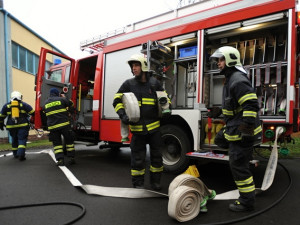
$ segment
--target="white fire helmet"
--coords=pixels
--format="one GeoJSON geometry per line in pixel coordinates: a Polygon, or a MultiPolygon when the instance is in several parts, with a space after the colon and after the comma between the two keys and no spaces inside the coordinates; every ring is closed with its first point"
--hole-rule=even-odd
{"type": "Polygon", "coordinates": [[[13,91],[11,94],[11,100],[17,100],[21,101],[22,99],[22,94],[21,93],[17,91],[13,91]]]}
{"type": "Polygon", "coordinates": [[[141,70],[144,72],[148,72],[148,67],[147,60],[143,55],[135,54],[134,56],[133,54],[127,62],[132,70],[132,65],[130,65],[134,62],[140,62],[141,66],[141,70]]]}
{"type": "Polygon", "coordinates": [[[239,51],[235,48],[230,46],[226,46],[218,48],[213,54],[212,54],[210,58],[219,58],[223,57],[225,58],[225,62],[227,67],[233,67],[233,66],[242,72],[246,74],[247,74],[240,61],[240,55],[239,51]]]}

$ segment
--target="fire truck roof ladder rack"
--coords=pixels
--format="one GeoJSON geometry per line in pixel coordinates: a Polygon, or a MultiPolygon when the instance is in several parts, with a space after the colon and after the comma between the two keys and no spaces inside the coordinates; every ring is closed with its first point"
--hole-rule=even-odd
{"type": "Polygon", "coordinates": [[[88,39],[84,41],[80,42],[80,49],[83,51],[89,51],[92,53],[95,51],[99,52],[104,46],[105,44],[105,40],[108,38],[116,36],[122,34],[126,32],[126,27],[122,27],[122,28],[117,29],[92,38],[93,39],[88,39]]]}

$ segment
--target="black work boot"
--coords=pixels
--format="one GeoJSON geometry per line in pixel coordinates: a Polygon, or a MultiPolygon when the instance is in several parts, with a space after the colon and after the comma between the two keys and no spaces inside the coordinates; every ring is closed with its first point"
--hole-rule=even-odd
{"type": "Polygon", "coordinates": [[[150,172],[150,180],[151,186],[153,190],[158,191],[162,189],[160,188],[162,188],[160,183],[161,177],[161,172],[150,172]]]}
{"type": "Polygon", "coordinates": [[[235,202],[229,205],[229,208],[231,211],[238,212],[250,211],[254,210],[254,207],[252,206],[248,206],[241,204],[237,199],[235,202]]]}
{"type": "Polygon", "coordinates": [[[144,189],[144,176],[142,175],[138,176],[132,176],[132,183],[134,188],[140,189],[144,189]]]}
{"type": "Polygon", "coordinates": [[[58,166],[64,166],[64,159],[58,159],[57,163],[55,164],[58,166]]]}

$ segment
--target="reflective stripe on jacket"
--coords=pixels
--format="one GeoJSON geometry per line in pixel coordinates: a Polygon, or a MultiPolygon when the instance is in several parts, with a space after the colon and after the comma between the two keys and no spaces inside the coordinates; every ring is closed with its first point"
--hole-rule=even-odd
{"type": "Polygon", "coordinates": [[[67,98],[55,96],[50,96],[46,101],[44,106],[43,109],[46,115],[47,119],[47,123],[48,129],[49,131],[58,130],[70,125],[70,118],[68,110],[73,107],[73,103],[72,101],[67,99],[67,98]]]}
{"type": "Polygon", "coordinates": [[[144,83],[139,81],[135,78],[128,79],[123,83],[118,91],[115,95],[113,103],[115,110],[119,115],[125,112],[124,106],[122,100],[123,93],[130,92],[134,93],[139,103],[140,111],[140,120],[136,123],[131,123],[130,128],[132,133],[145,134],[148,132],[153,132],[159,129],[160,125],[160,120],[158,115],[158,111],[156,91],[164,91],[160,83],[157,79],[153,77],[149,77],[149,79],[144,83]]]}
{"type": "Polygon", "coordinates": [[[223,88],[222,108],[222,112],[224,116],[224,120],[226,124],[224,136],[229,141],[236,141],[241,140],[241,135],[237,128],[241,123],[254,124],[255,126],[254,135],[257,136],[262,132],[262,130],[258,113],[259,111],[259,107],[257,97],[254,89],[251,85],[250,81],[245,74],[239,71],[235,71],[232,75],[228,76],[223,88]]]}

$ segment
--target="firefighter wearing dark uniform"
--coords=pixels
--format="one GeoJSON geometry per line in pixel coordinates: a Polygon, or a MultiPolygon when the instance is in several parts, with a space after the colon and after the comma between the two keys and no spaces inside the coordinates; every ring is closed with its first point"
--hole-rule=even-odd
{"type": "Polygon", "coordinates": [[[141,55],[133,55],[128,61],[128,63],[134,76],[134,78],[129,79],[124,82],[119,89],[114,98],[113,105],[116,111],[123,123],[128,124],[132,134],[132,137],[130,145],[131,151],[131,172],[133,187],[138,188],[143,188],[144,186],[145,163],[146,151],[146,144],[150,144],[150,155],[151,159],[150,172],[150,179],[151,185],[154,190],[160,190],[161,188],[160,182],[163,166],[161,150],[162,142],[160,130],[160,119],[158,115],[157,98],[156,91],[164,91],[159,81],[148,74],[147,60],[141,55]],[[126,114],[122,100],[123,93],[133,92],[139,102],[140,110],[140,119],[138,122],[129,124],[129,119],[126,114]]]}
{"type": "Polygon", "coordinates": [[[239,199],[235,201],[235,203],[229,205],[229,209],[233,211],[243,211],[252,210],[255,202],[255,186],[252,174],[249,168],[249,161],[251,160],[254,143],[260,138],[262,130],[258,113],[259,109],[258,100],[254,89],[251,85],[251,81],[247,78],[247,74],[240,62],[240,55],[238,50],[232,47],[225,46],[218,49],[212,54],[211,58],[217,58],[218,62],[218,67],[225,76],[225,81],[223,89],[222,104],[222,110],[218,108],[213,108],[208,115],[214,118],[219,116],[222,112],[226,126],[215,136],[215,144],[223,148],[229,148],[229,162],[233,177],[240,194],[239,199]]]}
{"type": "Polygon", "coordinates": [[[6,128],[9,132],[12,138],[12,148],[13,156],[21,161],[25,160],[26,145],[30,127],[28,122],[33,120],[31,118],[29,121],[30,115],[33,119],[34,109],[30,105],[22,101],[22,95],[19,91],[15,91],[11,93],[11,101],[3,106],[0,115],[0,129],[3,130],[4,128],[4,118],[8,117],[6,125],[6,128]]]}
{"type": "Polygon", "coordinates": [[[52,141],[54,149],[55,157],[57,161],[58,166],[64,166],[64,153],[62,139],[62,135],[64,139],[66,146],[67,155],[69,159],[68,164],[75,164],[75,153],[74,142],[70,122],[70,118],[69,113],[73,108],[73,102],[67,98],[59,96],[59,91],[55,88],[50,89],[50,97],[46,101],[43,110],[45,112],[47,119],[47,126],[50,133],[49,136],[49,140],[52,141]]]}

